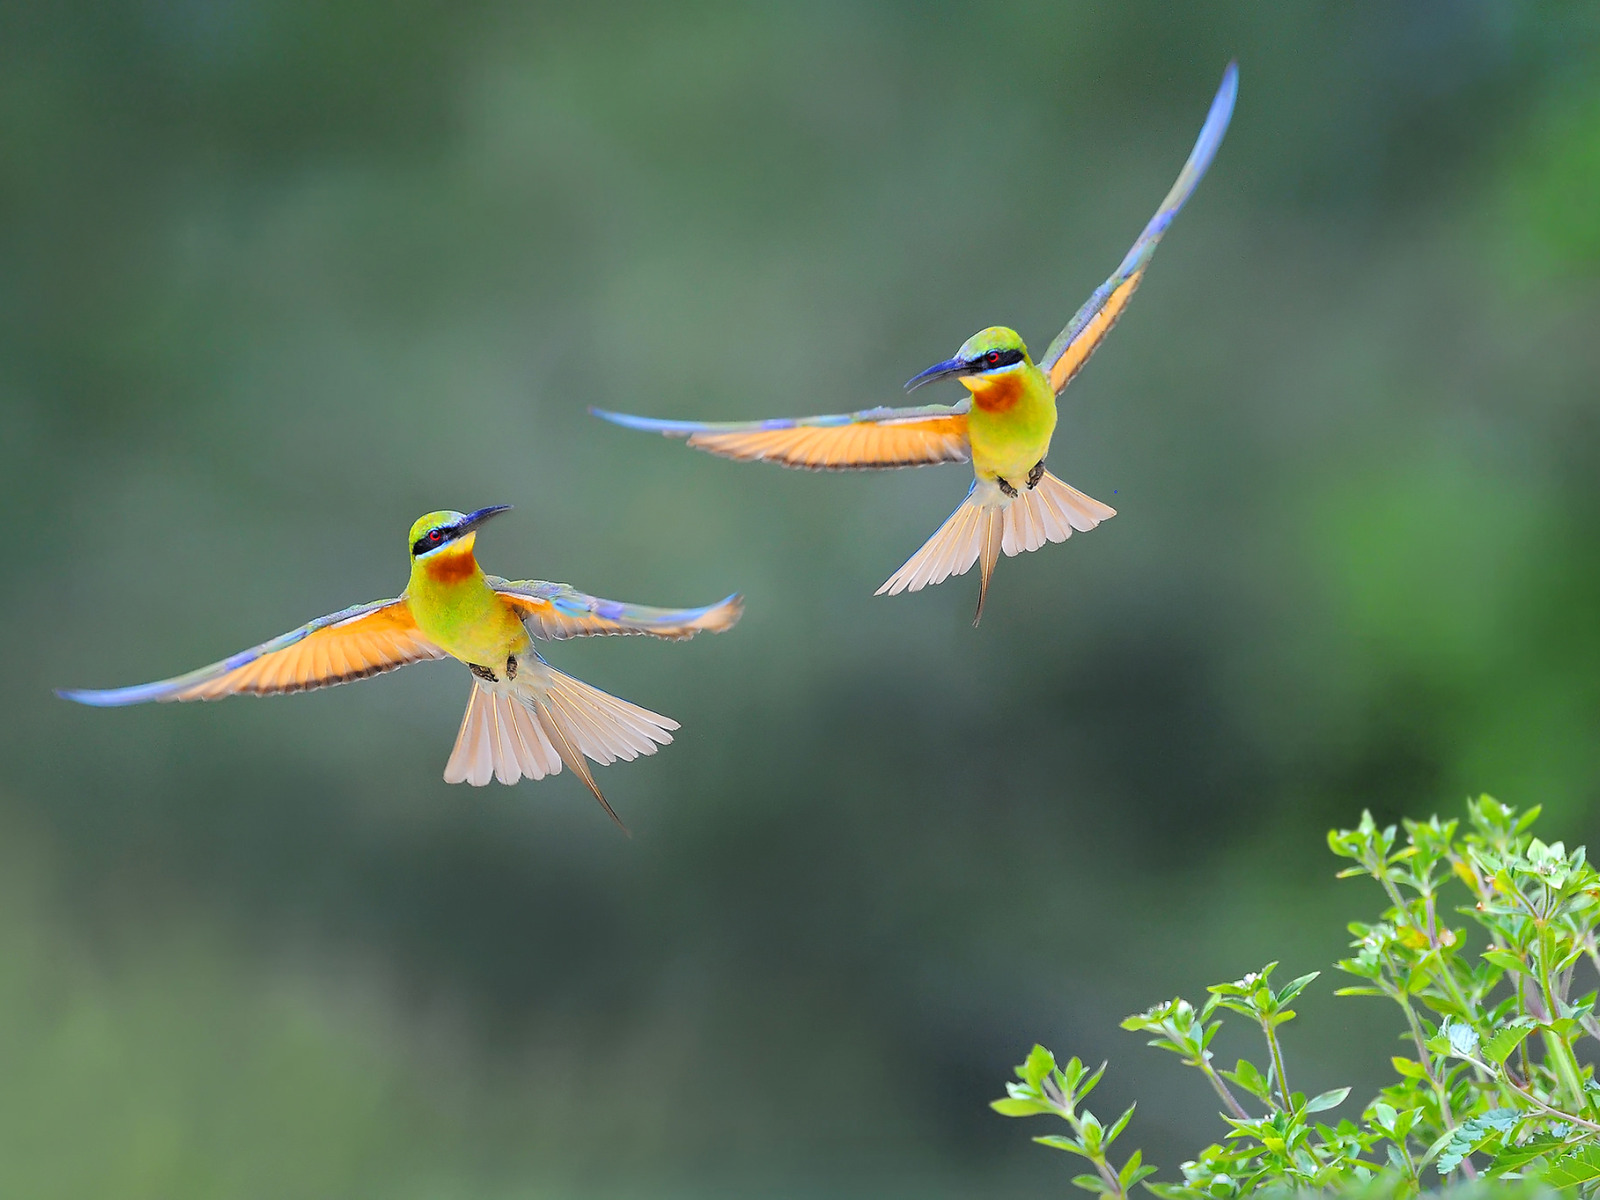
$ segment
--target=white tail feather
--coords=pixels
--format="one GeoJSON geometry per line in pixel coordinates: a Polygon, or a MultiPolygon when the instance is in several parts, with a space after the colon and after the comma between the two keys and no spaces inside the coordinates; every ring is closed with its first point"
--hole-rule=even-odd
{"type": "Polygon", "coordinates": [[[906,591],[916,591],[967,571],[981,559],[983,569],[975,625],[981,616],[990,578],[1002,549],[1007,556],[1038,549],[1047,542],[1063,542],[1075,531],[1088,531],[1115,514],[1115,510],[1045,472],[1035,487],[1021,490],[1016,497],[1007,496],[993,481],[976,481],[961,505],[934,534],[876,593],[893,595],[906,591]]]}
{"type": "Polygon", "coordinates": [[[578,774],[619,826],[625,827],[600,792],[583,757],[605,764],[654,753],[659,745],[671,743],[676,721],[622,700],[555,670],[536,657],[523,663],[519,678],[491,683],[476,678],[458,736],[444,773],[445,782],[485,786],[492,779],[511,785],[524,776],[537,780],[560,772],[564,764],[578,774]]]}
{"type": "Polygon", "coordinates": [[[1114,509],[1092,498],[1045,472],[1035,488],[1023,490],[1005,506],[1003,548],[1007,556],[1037,550],[1047,542],[1063,542],[1075,531],[1086,532],[1117,513],[1114,509]]]}
{"type": "Polygon", "coordinates": [[[475,680],[456,743],[444,772],[445,782],[485,786],[493,779],[511,785],[524,776],[537,780],[561,770],[561,760],[542,729],[533,721],[525,702],[512,690],[500,690],[475,680]]]}

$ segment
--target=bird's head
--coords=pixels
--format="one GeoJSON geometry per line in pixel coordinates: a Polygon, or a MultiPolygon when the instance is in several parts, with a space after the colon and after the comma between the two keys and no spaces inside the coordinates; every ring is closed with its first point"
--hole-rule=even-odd
{"type": "Polygon", "coordinates": [[[927,383],[948,378],[959,378],[970,390],[981,386],[981,380],[1012,372],[1024,365],[1032,365],[1024,342],[1017,332],[1007,327],[990,327],[974,335],[966,341],[954,357],[929,367],[907,382],[904,389],[909,392],[927,383]]]}
{"type": "Polygon", "coordinates": [[[510,505],[496,505],[465,513],[447,510],[434,511],[420,517],[412,526],[408,538],[412,559],[419,562],[471,555],[475,541],[475,530],[487,520],[510,509],[510,505]]]}

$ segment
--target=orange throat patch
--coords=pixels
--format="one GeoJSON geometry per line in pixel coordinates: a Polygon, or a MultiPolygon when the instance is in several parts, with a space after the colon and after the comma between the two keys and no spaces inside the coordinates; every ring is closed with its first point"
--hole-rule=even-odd
{"type": "Polygon", "coordinates": [[[1014,407],[1022,395],[1024,383],[1018,372],[1009,372],[991,379],[983,379],[980,386],[972,389],[973,402],[976,407],[987,413],[1005,412],[1014,407]]]}
{"type": "Polygon", "coordinates": [[[477,570],[474,553],[470,548],[460,549],[448,547],[424,560],[423,567],[430,581],[440,584],[457,584],[473,576],[477,570]]]}

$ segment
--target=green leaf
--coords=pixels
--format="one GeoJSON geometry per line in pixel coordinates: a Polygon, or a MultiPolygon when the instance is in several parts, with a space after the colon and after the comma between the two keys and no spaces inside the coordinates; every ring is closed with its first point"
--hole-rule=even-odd
{"type": "Polygon", "coordinates": [[[1327,1091],[1314,1097],[1306,1104],[1305,1111],[1309,1113],[1323,1111],[1335,1107],[1344,1101],[1352,1090],[1348,1086],[1327,1091]]]}
{"type": "Polygon", "coordinates": [[[1031,1139],[1036,1143],[1084,1157],[1088,1157],[1085,1147],[1077,1139],[1063,1135],[1044,1135],[1035,1137],[1031,1139]]]}
{"type": "Polygon", "coordinates": [[[1427,1080],[1427,1070],[1418,1062],[1402,1056],[1392,1056],[1391,1062],[1397,1072],[1404,1078],[1419,1080],[1427,1080]]]}
{"type": "Polygon", "coordinates": [[[1320,972],[1312,972],[1295,979],[1286,985],[1277,995],[1277,1002],[1281,1005],[1287,1003],[1302,992],[1306,986],[1319,977],[1320,972]]]}
{"type": "Polygon", "coordinates": [[[1539,1134],[1521,1145],[1505,1147],[1495,1156],[1490,1168],[1490,1175],[1496,1176],[1518,1169],[1538,1158],[1565,1149],[1571,1149],[1571,1144],[1563,1139],[1539,1134]]]}
{"type": "Polygon", "coordinates": [[[1139,1150],[1135,1150],[1119,1173],[1118,1178],[1119,1183],[1125,1191],[1144,1178],[1155,1172],[1156,1167],[1142,1165],[1142,1155],[1139,1150]]]}
{"type": "Polygon", "coordinates": [[[1085,1110],[1081,1115],[1081,1136],[1083,1144],[1091,1153],[1098,1152],[1102,1147],[1103,1129],[1101,1123],[1092,1112],[1085,1110]]]}
{"type": "Polygon", "coordinates": [[[1137,1104],[1134,1104],[1124,1111],[1105,1134],[1102,1140],[1102,1146],[1109,1147],[1124,1130],[1134,1113],[1137,1104]]]}
{"type": "MultiPolygon", "coordinates": [[[[1103,1061],[1098,1068],[1087,1076],[1076,1090],[1076,1095],[1079,1100],[1087,1097],[1099,1083],[1109,1063],[1103,1061]]],[[[1083,1071],[1082,1064],[1079,1064],[1079,1073],[1081,1078],[1083,1071]]],[[[1073,1063],[1079,1062],[1074,1058],[1073,1063]]]]}
{"type": "Polygon", "coordinates": [[[1037,1089],[1041,1083],[1055,1068],[1056,1064],[1053,1054],[1041,1045],[1035,1044],[1025,1061],[1019,1069],[1019,1073],[1031,1088],[1037,1089]]]}
{"type": "Polygon", "coordinates": [[[1080,1060],[1075,1056],[1069,1059],[1065,1066],[1059,1068],[1062,1078],[1061,1083],[1063,1090],[1068,1097],[1076,1098],[1082,1095],[1078,1090],[1080,1081],[1083,1077],[1085,1068],[1080,1060]]]}
{"type": "Polygon", "coordinates": [[[1590,1145],[1574,1153],[1561,1156],[1550,1163],[1543,1176],[1545,1181],[1558,1188],[1568,1188],[1600,1178],[1600,1145],[1590,1145]]]}
{"type": "Polygon", "coordinates": [[[1533,1030],[1535,1025],[1531,1018],[1518,1017],[1499,1030],[1488,1040],[1482,1043],[1480,1054],[1484,1061],[1496,1066],[1503,1064],[1510,1055],[1533,1030]]]}
{"type": "Polygon", "coordinates": [[[1437,1159],[1436,1168],[1441,1176],[1447,1175],[1455,1169],[1467,1155],[1495,1140],[1515,1125],[1522,1115],[1517,1110],[1497,1107],[1459,1125],[1449,1136],[1437,1159]]]}
{"type": "Polygon", "coordinates": [[[1526,972],[1527,968],[1523,960],[1508,950],[1492,947],[1481,954],[1482,959],[1502,969],[1521,973],[1526,972]]]}
{"type": "Polygon", "coordinates": [[[1109,1190],[1104,1182],[1098,1175],[1081,1174],[1074,1177],[1071,1182],[1078,1187],[1096,1194],[1107,1194],[1109,1190]]]}
{"type": "Polygon", "coordinates": [[[1013,1097],[991,1101],[991,1108],[1002,1116],[1011,1117],[1023,1117],[1055,1113],[1060,1110],[1045,1102],[1013,1097]]]}
{"type": "Polygon", "coordinates": [[[1224,1071],[1220,1073],[1224,1078],[1236,1083],[1251,1095],[1259,1099],[1265,1100],[1270,1090],[1269,1084],[1257,1067],[1248,1061],[1240,1058],[1233,1072],[1224,1071]]]}

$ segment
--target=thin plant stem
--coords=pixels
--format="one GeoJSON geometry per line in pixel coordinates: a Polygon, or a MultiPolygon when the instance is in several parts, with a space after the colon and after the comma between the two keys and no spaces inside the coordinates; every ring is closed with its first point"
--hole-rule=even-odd
{"type": "Polygon", "coordinates": [[[1276,1075],[1280,1096],[1286,1111],[1292,1107],[1289,1099],[1290,1093],[1287,1082],[1281,1050],[1272,1025],[1268,1019],[1262,1019],[1261,1025],[1268,1044],[1276,1075]]]}

